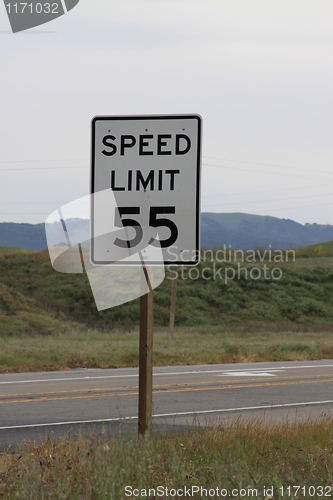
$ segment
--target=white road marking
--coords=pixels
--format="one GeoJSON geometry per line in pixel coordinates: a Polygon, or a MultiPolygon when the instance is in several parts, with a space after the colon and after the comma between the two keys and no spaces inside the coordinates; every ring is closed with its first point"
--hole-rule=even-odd
{"type": "Polygon", "coordinates": [[[94,376],[74,377],[58,378],[50,379],[52,378],[46,379],[38,379],[22,380],[14,381],[16,380],[8,381],[0,381],[0,385],[13,384],[36,383],[54,382],[63,381],[67,381],[90,380],[119,378],[138,377],[138,373],[136,374],[119,375],[105,376],[94,376]]]}
{"type": "MultiPolygon", "coordinates": [[[[261,372],[262,371],[259,372],[241,371],[239,372],[226,372],[222,374],[218,375],[219,376],[242,376],[254,377],[252,376],[267,377],[274,377],[276,376],[275,373],[261,372]]],[[[279,372],[279,373],[283,371],[284,370],[275,370],[279,372]]]]}
{"type": "MultiPolygon", "coordinates": [[[[138,372],[131,374],[115,375],[93,376],[69,377],[55,378],[19,380],[0,381],[0,385],[14,384],[39,383],[65,381],[92,380],[122,378],[133,378],[138,377],[138,372]]],[[[241,371],[252,372],[257,372],[261,369],[255,368],[244,369],[227,370],[225,369],[205,370],[195,370],[171,372],[158,372],[153,374],[154,377],[162,376],[166,376],[200,374],[210,374],[214,373],[218,374],[222,374],[228,371],[228,373],[233,374],[241,371]]],[[[317,365],[289,366],[282,366],[275,368],[263,368],[263,370],[274,371],[297,369],[326,368],[332,368],[333,364],[328,364],[322,365],[317,365]]]]}
{"type": "MultiPolygon", "coordinates": [[[[271,409],[307,406],[316,405],[333,404],[333,400],[329,400],[325,401],[319,401],[309,402],[293,403],[277,404],[256,406],[232,408],[222,409],[181,412],[158,414],[154,414],[152,418],[162,418],[182,416],[200,415],[218,413],[236,412],[243,411],[249,411],[271,409]]],[[[127,416],[129,417],[100,419],[84,420],[60,422],[55,422],[35,424],[29,424],[13,426],[8,426],[0,427],[0,431],[3,430],[26,429],[28,428],[49,427],[80,424],[98,423],[119,422],[123,421],[138,419],[138,416],[127,416]]]]}

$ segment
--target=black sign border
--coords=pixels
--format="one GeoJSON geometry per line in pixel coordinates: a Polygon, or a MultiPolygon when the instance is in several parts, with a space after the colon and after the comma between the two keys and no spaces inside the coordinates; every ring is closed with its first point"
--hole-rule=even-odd
{"type": "Polygon", "coordinates": [[[91,122],[91,167],[90,190],[90,194],[95,194],[94,184],[95,176],[95,125],[97,121],[142,120],[159,120],[176,119],[174,120],[195,119],[198,121],[197,151],[197,168],[196,191],[196,259],[192,261],[164,261],[159,263],[146,261],[144,263],[136,261],[135,262],[109,261],[95,261],[93,253],[93,245],[91,244],[94,232],[93,224],[94,218],[94,209],[92,201],[90,207],[90,260],[93,265],[106,265],[115,266],[119,265],[126,266],[170,266],[194,266],[199,264],[200,260],[200,192],[201,170],[201,151],[202,129],[202,117],[198,114],[178,114],[176,115],[127,115],[95,116],[91,122]]]}

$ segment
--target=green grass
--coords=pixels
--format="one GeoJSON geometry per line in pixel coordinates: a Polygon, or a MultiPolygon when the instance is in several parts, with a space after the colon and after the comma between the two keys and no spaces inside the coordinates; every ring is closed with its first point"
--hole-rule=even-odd
{"type": "Polygon", "coordinates": [[[324,242],[320,244],[317,244],[301,248],[297,250],[296,251],[296,255],[300,258],[326,257],[333,257],[333,240],[325,242],[324,242]]]}
{"type": "MultiPolygon", "coordinates": [[[[16,453],[7,452],[0,455],[0,496],[2,500],[13,499],[32,500],[92,500],[125,498],[125,486],[129,487],[126,491],[155,489],[160,486],[165,489],[161,498],[166,498],[166,487],[174,498],[181,498],[181,494],[174,494],[169,491],[195,487],[209,489],[227,489],[227,499],[234,488],[244,493],[235,498],[272,498],[264,495],[264,487],[274,488],[274,498],[288,498],[287,486],[291,486],[290,498],[294,498],[295,485],[304,486],[304,495],[299,492],[298,498],[322,498],[320,486],[331,496],[333,484],[333,421],[324,418],[314,422],[287,423],[279,426],[262,424],[258,421],[248,422],[241,421],[221,427],[203,428],[193,431],[189,429],[177,434],[155,433],[152,438],[129,439],[123,436],[109,437],[104,435],[96,436],[91,439],[79,438],[75,440],[65,438],[57,442],[49,437],[41,444],[30,442],[21,445],[16,453]],[[249,488],[257,491],[247,493],[249,488]],[[284,486],[284,496],[280,493],[284,486]]],[[[158,498],[155,491],[147,492],[147,497],[158,498]]],[[[194,491],[193,498],[205,498],[194,491]]]]}
{"type": "Polygon", "coordinates": [[[29,250],[25,250],[27,249],[13,247],[5,246],[0,246],[0,255],[4,254],[6,255],[20,253],[27,253],[32,252],[29,250]]]}
{"type": "Polygon", "coordinates": [[[72,331],[76,326],[70,318],[61,312],[50,311],[37,301],[5,285],[0,282],[0,336],[41,335],[49,335],[57,333],[72,331]]]}
{"type": "MultiPolygon", "coordinates": [[[[290,263],[268,262],[240,263],[236,262],[203,262],[195,269],[178,269],[184,274],[178,281],[176,315],[176,326],[226,325],[235,325],[256,323],[260,322],[270,326],[279,323],[322,325],[324,327],[333,323],[333,259],[317,258],[309,259],[303,258],[290,263]],[[272,269],[279,267],[283,273],[280,280],[264,279],[263,268],[264,264],[267,269],[267,275],[271,276],[272,269]],[[226,273],[231,274],[235,271],[235,279],[226,281],[226,273]],[[262,275],[259,279],[249,279],[250,273],[256,278],[259,269],[262,275]],[[192,280],[188,276],[195,276],[199,273],[198,279],[192,280]],[[238,275],[238,264],[242,269],[238,275]]],[[[139,299],[98,313],[86,275],[57,273],[52,268],[46,252],[4,254],[0,258],[0,311],[2,315],[1,334],[23,333],[24,327],[15,317],[23,309],[28,310],[37,322],[32,321],[30,328],[31,333],[43,332],[43,313],[53,320],[60,319],[108,331],[121,328],[126,331],[137,328],[139,321],[139,299]]],[[[164,327],[168,325],[171,293],[172,273],[167,270],[166,280],[154,291],[155,316],[154,321],[157,326],[164,327]]],[[[46,331],[51,329],[45,324],[46,331]]]]}
{"type": "MultiPolygon", "coordinates": [[[[177,328],[174,334],[174,340],[170,343],[168,331],[157,329],[154,334],[153,362],[155,366],[268,361],[291,360],[333,359],[333,330],[327,331],[297,327],[293,330],[281,327],[269,330],[259,324],[256,326],[239,328],[207,327],[177,328]]],[[[0,337],[0,372],[16,372],[60,370],[83,367],[90,368],[138,367],[138,357],[139,336],[138,332],[127,333],[117,332],[108,333],[95,330],[78,330],[76,332],[47,335],[29,335],[0,337]]]]}
{"type": "MultiPolygon", "coordinates": [[[[326,256],[313,258],[297,258],[288,262],[275,262],[266,255],[264,261],[242,263],[231,254],[231,262],[221,262],[221,254],[214,252],[212,261],[203,262],[195,268],[177,269],[184,274],[178,278],[177,293],[175,342],[169,343],[167,329],[169,322],[172,272],[167,270],[166,280],[154,291],[154,321],[155,327],[154,364],[181,364],[300,359],[316,359],[332,357],[333,311],[333,259],[326,256]],[[282,279],[246,279],[246,274],[265,265],[269,272],[278,265],[282,272],[282,279]],[[225,282],[225,272],[235,272],[235,279],[225,282]],[[199,274],[198,279],[192,280],[188,277],[199,274]],[[238,278],[238,264],[243,268],[238,278]]],[[[76,367],[100,367],[137,366],[138,356],[139,299],[105,311],[97,311],[86,275],[59,274],[52,269],[47,252],[8,252],[0,254],[0,372],[66,369],[76,367]]]]}

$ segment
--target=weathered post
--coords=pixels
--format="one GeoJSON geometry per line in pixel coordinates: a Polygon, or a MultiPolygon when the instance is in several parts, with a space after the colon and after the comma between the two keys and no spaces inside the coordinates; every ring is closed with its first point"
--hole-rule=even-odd
{"type": "Polygon", "coordinates": [[[169,340],[171,341],[173,340],[174,328],[175,315],[176,301],[176,293],[178,276],[177,267],[175,266],[174,265],[173,270],[176,274],[172,281],[171,301],[170,314],[170,323],[169,336],[169,340]]]}
{"type": "Polygon", "coordinates": [[[149,289],[148,293],[140,296],[140,329],[139,352],[139,398],[138,421],[138,433],[144,435],[147,431],[151,434],[152,426],[152,379],[153,357],[153,290],[152,286],[153,272],[153,267],[143,267],[143,271],[141,279],[144,287],[148,284],[149,289]]]}

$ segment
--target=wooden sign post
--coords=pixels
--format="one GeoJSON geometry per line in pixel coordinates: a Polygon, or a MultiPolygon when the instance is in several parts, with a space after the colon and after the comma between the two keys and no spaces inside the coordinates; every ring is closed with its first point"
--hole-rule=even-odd
{"type": "Polygon", "coordinates": [[[149,292],[140,296],[140,328],[139,351],[139,397],[138,420],[138,428],[139,434],[144,435],[147,431],[151,434],[152,426],[152,379],[153,357],[153,290],[152,286],[153,272],[153,267],[143,267],[143,272],[142,279],[144,284],[148,283],[149,292]]]}
{"type": "Polygon", "coordinates": [[[176,274],[176,275],[172,281],[171,303],[170,314],[170,323],[169,336],[169,340],[171,341],[173,340],[174,328],[175,315],[176,301],[176,295],[177,283],[178,275],[177,268],[178,267],[174,266],[173,270],[176,274]]]}

